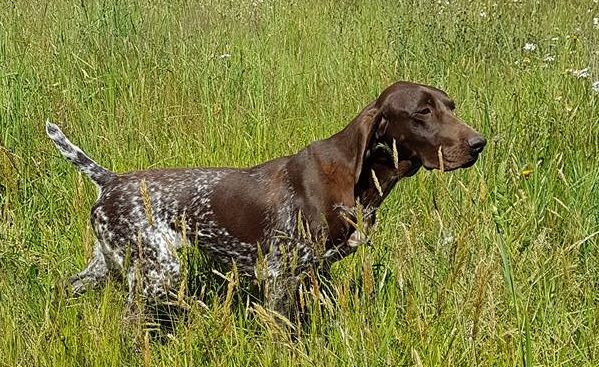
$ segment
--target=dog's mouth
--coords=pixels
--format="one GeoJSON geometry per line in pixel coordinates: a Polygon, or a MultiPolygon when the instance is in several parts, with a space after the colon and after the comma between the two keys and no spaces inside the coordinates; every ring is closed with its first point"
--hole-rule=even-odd
{"type": "MultiPolygon", "coordinates": [[[[478,159],[479,155],[478,153],[472,153],[469,159],[459,164],[457,162],[453,161],[444,160],[443,169],[444,172],[449,172],[461,168],[468,168],[474,165],[478,159]]],[[[441,167],[437,164],[433,165],[427,164],[423,164],[424,168],[430,171],[430,170],[441,169],[441,167]]]]}
{"type": "Polygon", "coordinates": [[[478,154],[474,154],[472,158],[461,165],[459,168],[466,168],[470,167],[475,164],[478,159],[478,154]]]}

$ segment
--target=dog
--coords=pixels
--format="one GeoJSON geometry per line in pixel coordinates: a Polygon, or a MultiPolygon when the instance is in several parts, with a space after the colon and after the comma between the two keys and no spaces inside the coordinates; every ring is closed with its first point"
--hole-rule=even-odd
{"type": "Polygon", "coordinates": [[[91,222],[96,239],[92,257],[85,269],[69,278],[73,293],[77,295],[103,284],[109,276],[125,278],[128,286],[128,304],[132,305],[136,294],[141,294],[145,302],[158,302],[173,298],[182,282],[180,252],[184,246],[196,246],[212,260],[237,269],[241,274],[266,280],[266,307],[287,316],[300,277],[311,269],[322,269],[325,274],[331,265],[352,253],[365,240],[365,231],[355,227],[360,217],[366,229],[374,223],[376,210],[401,178],[413,176],[420,169],[449,171],[473,166],[486,144],[486,138],[453,115],[454,103],[441,89],[409,82],[397,82],[387,88],[341,131],[326,139],[314,142],[295,154],[274,159],[250,168],[193,168],[148,170],[116,174],[97,164],[69,140],[56,125],[46,121],[46,132],[61,153],[94,182],[98,190],[98,198],[91,210],[91,222]]]}

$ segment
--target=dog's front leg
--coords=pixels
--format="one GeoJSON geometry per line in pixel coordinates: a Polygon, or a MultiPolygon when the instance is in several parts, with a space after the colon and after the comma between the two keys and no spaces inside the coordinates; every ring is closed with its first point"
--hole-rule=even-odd
{"type": "Polygon", "coordinates": [[[264,299],[266,308],[276,313],[276,317],[280,316],[293,323],[298,311],[296,295],[297,296],[299,285],[299,269],[297,264],[298,254],[288,250],[293,247],[286,243],[271,246],[271,250],[265,259],[266,268],[264,273],[265,277],[264,299]]]}
{"type": "Polygon", "coordinates": [[[297,305],[296,296],[299,283],[296,276],[290,273],[284,273],[269,277],[266,284],[265,301],[266,308],[277,313],[277,316],[281,316],[292,322],[297,313],[297,305]]]}

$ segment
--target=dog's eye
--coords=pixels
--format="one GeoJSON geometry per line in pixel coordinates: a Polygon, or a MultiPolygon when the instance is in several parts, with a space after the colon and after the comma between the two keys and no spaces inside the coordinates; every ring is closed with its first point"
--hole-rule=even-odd
{"type": "Polygon", "coordinates": [[[430,108],[426,107],[422,109],[417,111],[416,113],[420,115],[427,115],[431,113],[432,112],[430,108]]]}

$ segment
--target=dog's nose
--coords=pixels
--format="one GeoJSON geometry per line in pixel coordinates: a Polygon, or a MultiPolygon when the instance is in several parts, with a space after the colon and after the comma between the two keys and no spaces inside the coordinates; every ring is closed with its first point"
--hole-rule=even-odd
{"type": "Polygon", "coordinates": [[[481,135],[476,135],[476,136],[469,138],[467,142],[470,147],[474,152],[478,153],[482,152],[483,149],[486,144],[487,143],[485,138],[481,135]]]}

